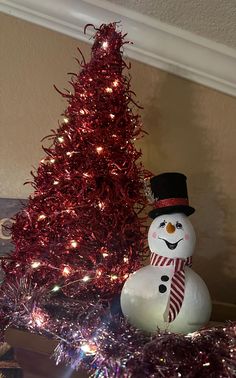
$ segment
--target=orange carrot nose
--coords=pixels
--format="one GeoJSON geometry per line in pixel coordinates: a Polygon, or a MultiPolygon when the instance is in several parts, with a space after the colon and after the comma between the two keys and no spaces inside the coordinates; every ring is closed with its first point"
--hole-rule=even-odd
{"type": "Polygon", "coordinates": [[[166,231],[169,233],[174,233],[175,231],[175,226],[171,224],[173,223],[168,223],[166,227],[166,231]]]}

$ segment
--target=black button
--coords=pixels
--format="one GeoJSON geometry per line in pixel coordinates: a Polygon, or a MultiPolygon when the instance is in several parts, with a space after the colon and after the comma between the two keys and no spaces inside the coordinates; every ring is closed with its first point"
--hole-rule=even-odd
{"type": "Polygon", "coordinates": [[[165,282],[166,282],[170,279],[169,278],[167,275],[163,275],[162,277],[161,275],[161,280],[165,282]]]}
{"type": "Polygon", "coordinates": [[[161,293],[165,293],[167,291],[167,287],[166,286],[161,284],[160,286],[159,284],[159,292],[161,293]]]}

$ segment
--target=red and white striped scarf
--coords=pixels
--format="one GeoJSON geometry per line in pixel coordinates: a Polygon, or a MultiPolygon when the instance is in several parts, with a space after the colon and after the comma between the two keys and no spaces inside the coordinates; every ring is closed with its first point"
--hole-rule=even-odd
{"type": "Polygon", "coordinates": [[[187,257],[186,259],[176,258],[170,258],[159,255],[155,253],[151,253],[150,261],[151,265],[158,266],[174,266],[174,275],[172,276],[170,292],[169,300],[168,315],[168,322],[172,322],[178,314],[181,308],[183,302],[185,289],[185,274],[184,267],[187,266],[192,267],[192,256],[187,257]]]}

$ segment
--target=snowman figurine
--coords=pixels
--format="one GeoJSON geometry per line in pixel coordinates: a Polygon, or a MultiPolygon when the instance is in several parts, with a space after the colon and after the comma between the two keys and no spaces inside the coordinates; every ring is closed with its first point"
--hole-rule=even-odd
{"type": "Polygon", "coordinates": [[[154,208],[148,215],[153,219],[148,234],[148,241],[151,252],[150,264],[133,273],[124,284],[121,295],[121,308],[130,323],[140,329],[150,332],[154,332],[158,329],[179,333],[190,333],[196,331],[209,321],[211,313],[211,299],[206,285],[199,275],[191,269],[192,259],[196,238],[193,226],[188,217],[196,210],[189,206],[186,181],[186,177],[180,173],[164,173],[151,178],[151,189],[155,199],[154,208]]]}

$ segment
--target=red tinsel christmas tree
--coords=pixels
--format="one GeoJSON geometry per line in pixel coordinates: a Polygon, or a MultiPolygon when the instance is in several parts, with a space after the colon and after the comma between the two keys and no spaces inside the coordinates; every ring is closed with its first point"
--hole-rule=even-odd
{"type": "Polygon", "coordinates": [[[81,64],[82,68],[78,75],[74,74],[70,82],[74,91],[61,94],[68,100],[68,107],[63,115],[64,119],[57,130],[51,132],[52,146],[45,148],[46,156],[41,162],[32,182],[35,192],[29,199],[28,206],[18,214],[12,232],[15,249],[10,261],[4,265],[8,277],[18,277],[29,276],[32,282],[40,286],[45,285],[51,290],[55,291],[61,289],[66,295],[75,296],[94,292],[109,296],[119,292],[122,284],[131,272],[139,268],[146,236],[142,229],[143,221],[137,216],[145,204],[145,198],[142,192],[143,180],[145,173],[141,165],[137,163],[141,153],[136,150],[133,141],[142,133],[139,115],[134,114],[132,108],[135,104],[130,89],[130,78],[123,74],[123,70],[127,67],[122,58],[122,49],[124,38],[114,23],[101,26],[96,33],[90,62],[86,64],[84,58],[81,64]]]}

